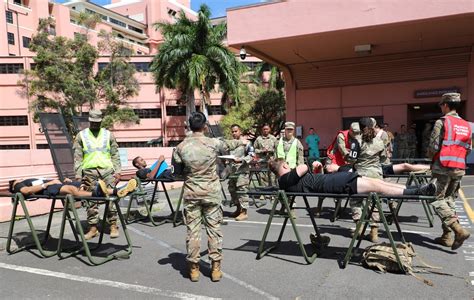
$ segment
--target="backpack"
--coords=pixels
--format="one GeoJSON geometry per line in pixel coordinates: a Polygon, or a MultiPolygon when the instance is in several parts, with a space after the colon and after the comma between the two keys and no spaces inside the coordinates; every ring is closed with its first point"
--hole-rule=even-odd
{"type": "MultiPolygon", "coordinates": [[[[365,249],[362,255],[362,263],[366,268],[375,269],[384,273],[388,272],[393,273],[404,273],[398,264],[396,257],[390,243],[380,243],[369,246],[365,249]]],[[[407,273],[419,280],[430,286],[433,286],[433,282],[414,273],[426,272],[444,275],[451,275],[449,274],[425,270],[428,269],[439,269],[441,268],[431,266],[425,263],[418,257],[423,266],[413,266],[413,258],[417,256],[415,251],[411,243],[396,243],[395,245],[402,264],[407,273]],[[422,270],[418,268],[426,268],[422,270]]]]}

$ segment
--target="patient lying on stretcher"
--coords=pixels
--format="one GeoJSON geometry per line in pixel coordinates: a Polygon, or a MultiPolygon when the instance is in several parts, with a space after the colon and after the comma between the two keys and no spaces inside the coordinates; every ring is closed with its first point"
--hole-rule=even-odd
{"type": "Polygon", "coordinates": [[[121,198],[125,196],[136,189],[137,183],[135,179],[131,179],[124,187],[112,189],[109,189],[104,181],[100,180],[97,183],[92,192],[85,190],[81,182],[65,179],[63,183],[57,179],[48,179],[28,178],[30,179],[14,180],[9,181],[9,191],[12,193],[17,193],[19,192],[25,195],[44,195],[52,197],[59,195],[66,195],[68,194],[79,197],[105,197],[111,195],[117,196],[121,198]]]}
{"type": "MultiPolygon", "coordinates": [[[[270,170],[278,176],[279,187],[290,192],[316,193],[337,194],[364,194],[374,192],[382,194],[395,196],[400,195],[418,195],[433,196],[436,192],[436,186],[434,182],[418,187],[411,187],[407,188],[403,185],[383,181],[383,180],[360,176],[355,172],[338,172],[330,174],[313,174],[308,171],[308,165],[298,165],[295,169],[291,169],[284,159],[276,159],[269,162],[270,170]]],[[[316,161],[313,164],[313,168],[321,167],[320,163],[316,161]]]]}

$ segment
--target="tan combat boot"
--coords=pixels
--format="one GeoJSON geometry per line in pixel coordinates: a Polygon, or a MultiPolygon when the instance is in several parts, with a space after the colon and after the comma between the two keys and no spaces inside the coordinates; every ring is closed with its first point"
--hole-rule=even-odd
{"type": "Polygon", "coordinates": [[[211,276],[211,280],[214,282],[219,282],[223,275],[221,269],[221,261],[212,261],[211,276]]]}
{"type": "Polygon", "coordinates": [[[248,219],[247,209],[243,209],[239,212],[241,213],[234,219],[237,221],[243,221],[248,219]]]}
{"type": "Polygon", "coordinates": [[[85,239],[88,240],[89,240],[99,235],[98,227],[95,225],[90,225],[88,232],[85,235],[85,239]]]}
{"type": "Polygon", "coordinates": [[[371,229],[369,235],[369,240],[374,243],[376,243],[378,240],[378,227],[371,227],[371,229]]]}
{"type": "Polygon", "coordinates": [[[456,221],[456,222],[450,225],[450,227],[453,231],[455,235],[454,241],[451,247],[452,250],[455,250],[462,246],[463,242],[470,237],[470,233],[460,225],[458,221],[456,221]]]}
{"type": "Polygon", "coordinates": [[[442,227],[443,231],[443,234],[439,237],[435,238],[434,241],[436,244],[440,244],[440,245],[448,247],[452,247],[454,241],[451,236],[451,232],[449,228],[443,223],[442,227]]]}
{"type": "Polygon", "coordinates": [[[119,236],[119,232],[118,227],[116,223],[112,223],[110,226],[110,238],[118,238],[119,236]]]}
{"type": "Polygon", "coordinates": [[[200,272],[199,271],[199,264],[197,263],[191,263],[190,261],[189,266],[189,271],[190,279],[192,282],[196,282],[199,281],[200,272]]]}

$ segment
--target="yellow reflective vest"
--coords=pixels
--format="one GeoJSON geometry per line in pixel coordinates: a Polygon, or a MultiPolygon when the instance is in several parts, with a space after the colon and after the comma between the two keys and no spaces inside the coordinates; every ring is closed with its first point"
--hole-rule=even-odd
{"type": "Polygon", "coordinates": [[[284,158],[290,168],[296,168],[297,164],[298,153],[297,144],[298,143],[296,138],[295,137],[293,141],[287,154],[284,150],[284,145],[283,138],[280,138],[277,148],[277,158],[284,158]]]}
{"type": "Polygon", "coordinates": [[[110,133],[107,129],[101,128],[96,138],[93,134],[88,127],[80,132],[81,137],[83,146],[83,156],[82,169],[91,169],[95,168],[106,169],[112,169],[113,167],[110,152],[110,133]]]}

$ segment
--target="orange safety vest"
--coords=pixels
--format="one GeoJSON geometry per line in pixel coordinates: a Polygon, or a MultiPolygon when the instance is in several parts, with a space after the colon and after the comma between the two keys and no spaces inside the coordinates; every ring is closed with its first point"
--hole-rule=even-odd
{"type": "Polygon", "coordinates": [[[341,132],[344,136],[346,149],[350,150],[349,137],[349,130],[342,130],[337,133],[337,134],[333,141],[327,149],[327,156],[335,163],[340,166],[347,164],[342,154],[338,149],[336,145],[337,141],[337,137],[341,132]]]}
{"type": "Polygon", "coordinates": [[[459,117],[451,116],[444,116],[444,135],[440,151],[435,157],[435,159],[439,159],[441,165],[448,168],[466,169],[466,157],[471,145],[471,137],[472,133],[471,124],[459,117]]]}

